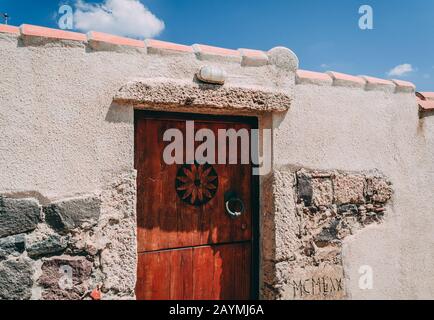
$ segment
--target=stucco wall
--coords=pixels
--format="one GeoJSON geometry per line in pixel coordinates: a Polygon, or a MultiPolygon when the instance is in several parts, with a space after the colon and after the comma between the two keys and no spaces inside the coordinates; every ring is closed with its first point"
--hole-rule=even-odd
{"type": "Polygon", "coordinates": [[[434,198],[432,192],[434,184],[434,117],[419,118],[417,104],[413,93],[395,93],[378,90],[370,91],[353,88],[304,84],[298,84],[295,90],[295,100],[290,110],[283,116],[275,116],[273,120],[276,128],[274,146],[274,159],[276,167],[289,165],[322,170],[335,169],[349,171],[377,170],[386,176],[392,183],[394,191],[390,207],[383,223],[365,228],[344,240],[343,259],[348,295],[352,299],[430,298],[434,297],[434,280],[431,266],[434,262],[434,234],[430,231],[434,226],[434,198]],[[359,268],[366,265],[372,267],[374,281],[372,290],[359,290],[359,268]]]}
{"type": "MultiPolygon", "coordinates": [[[[224,88],[283,94],[292,102],[288,111],[263,109],[252,106],[241,108],[204,108],[203,104],[196,106],[180,106],[179,111],[256,115],[260,117],[261,128],[273,128],[273,173],[261,178],[261,197],[262,261],[261,265],[262,297],[292,299],[287,289],[291,276],[310,277],[323,273],[345,277],[345,294],[338,293],[337,298],[434,298],[434,279],[429,272],[434,262],[433,209],[434,164],[432,160],[434,147],[434,117],[419,118],[414,92],[394,92],[380,88],[369,90],[313,82],[295,85],[295,71],[299,62],[288,50],[274,49],[269,52],[267,64],[243,63],[238,58],[166,50],[151,52],[145,48],[53,39],[0,32],[0,167],[0,194],[13,198],[37,198],[41,207],[41,218],[46,207],[57,201],[82,196],[98,196],[102,200],[99,219],[90,233],[80,233],[75,242],[102,259],[102,266],[93,264],[98,270],[87,289],[93,289],[101,275],[108,297],[133,297],[135,266],[132,262],[121,272],[118,268],[120,256],[135,260],[134,190],[131,186],[134,152],[134,118],[133,105],[146,108],[153,101],[128,101],[122,104],[113,101],[119,89],[134,80],[146,84],[148,80],[157,78],[195,87],[194,75],[203,64],[219,66],[229,74],[224,88]],[[297,241],[292,232],[297,223],[295,174],[300,169],[357,173],[376,172],[392,182],[393,195],[383,221],[358,230],[343,240],[341,265],[324,271],[312,266],[296,271],[289,262],[297,241]],[[370,265],[374,272],[374,290],[360,291],[358,270],[361,265],[370,265]],[[86,242],[98,242],[95,236],[103,240],[95,250],[87,248],[86,242]],[[113,235],[125,226],[127,236],[120,239],[113,235]],[[124,177],[128,181],[125,188],[118,181],[124,177]]],[[[33,285],[32,298],[40,297],[39,286],[33,285]]],[[[39,225],[35,231],[44,234],[45,226],[39,225]]],[[[169,99],[171,90],[166,88],[169,99]]]]}
{"type": "Polygon", "coordinates": [[[166,78],[193,82],[194,75],[202,65],[223,65],[228,75],[227,86],[237,86],[291,91],[295,79],[272,64],[261,67],[243,67],[238,63],[216,57],[214,61],[199,61],[192,52],[167,55],[156,55],[146,54],[146,49],[110,46],[105,50],[94,50],[83,43],[75,41],[23,40],[11,35],[0,33],[0,68],[1,72],[0,101],[1,110],[0,125],[3,136],[0,142],[0,162],[7,167],[0,172],[0,188],[1,192],[37,191],[51,200],[62,196],[93,191],[119,172],[133,167],[133,137],[134,128],[132,107],[112,105],[113,99],[120,88],[135,78],[166,78]]]}
{"type": "Polygon", "coordinates": [[[175,111],[261,115],[264,111],[287,110],[292,99],[298,60],[289,49],[275,48],[269,52],[237,55],[237,51],[210,53],[205,50],[199,52],[166,50],[149,46],[145,48],[94,40],[87,41],[52,38],[52,33],[66,35],[60,31],[42,29],[44,36],[34,35],[32,28],[22,27],[20,33],[0,33],[0,135],[0,196],[0,217],[1,222],[27,205],[32,215],[28,226],[16,229],[9,228],[9,222],[5,221],[5,243],[0,244],[7,250],[0,262],[0,272],[4,277],[0,297],[46,299],[88,297],[95,290],[101,290],[104,298],[133,298],[136,273],[136,255],[135,186],[130,183],[134,173],[134,107],[144,108],[161,102],[160,98],[171,102],[171,108],[179,104],[175,111]],[[184,94],[202,94],[194,76],[204,64],[223,68],[228,76],[223,90],[207,90],[197,101],[172,101],[175,89],[179,95],[175,99],[188,98],[184,94]],[[121,102],[115,98],[122,87],[129,91],[128,83],[145,83],[135,87],[139,92],[155,79],[160,84],[169,84],[156,90],[159,98],[152,97],[152,101],[129,101],[126,95],[121,102]],[[67,294],[58,288],[56,268],[68,263],[81,277],[74,282],[78,289],[67,294]],[[26,271],[21,278],[11,271],[14,264],[26,271]],[[234,100],[238,96],[243,97],[247,92],[252,105],[234,100]],[[15,295],[8,295],[8,289],[11,285],[19,288],[15,295]],[[33,257],[31,245],[36,245],[41,251],[33,257]],[[219,104],[226,99],[230,108],[219,104]],[[237,110],[231,109],[230,104],[238,105],[237,110]]]}

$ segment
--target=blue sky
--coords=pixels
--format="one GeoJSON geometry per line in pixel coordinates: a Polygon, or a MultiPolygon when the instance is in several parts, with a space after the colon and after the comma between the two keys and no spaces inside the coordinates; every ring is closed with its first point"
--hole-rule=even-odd
{"type": "MultiPolygon", "coordinates": [[[[407,69],[412,71],[393,77],[414,82],[420,91],[434,91],[434,0],[374,0],[370,1],[342,0],[153,0],[140,0],[154,16],[164,22],[164,29],[154,38],[185,44],[201,43],[230,48],[252,48],[266,50],[279,45],[286,46],[294,51],[300,59],[300,68],[309,70],[320,71],[332,70],[356,75],[363,74],[386,78],[390,70],[399,65],[408,64],[407,69]],[[371,5],[374,13],[374,30],[362,30],[358,27],[359,7],[365,4],[371,5]]],[[[24,23],[53,27],[57,26],[59,4],[68,3],[75,9],[75,0],[58,1],[54,0],[0,0],[0,12],[7,12],[11,16],[10,24],[17,25],[24,23]]],[[[131,19],[127,22],[133,29],[140,19],[131,19]]],[[[84,1],[90,3],[100,3],[105,1],[84,1]]]]}

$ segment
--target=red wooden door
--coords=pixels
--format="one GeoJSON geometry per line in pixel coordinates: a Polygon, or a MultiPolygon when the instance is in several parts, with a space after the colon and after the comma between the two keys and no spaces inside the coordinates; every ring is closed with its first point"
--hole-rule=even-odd
{"type": "MultiPolygon", "coordinates": [[[[186,120],[194,120],[195,132],[204,128],[212,130],[216,138],[216,160],[218,149],[217,137],[219,129],[252,130],[252,122],[231,118],[215,118],[199,116],[156,113],[137,111],[135,127],[135,165],[138,173],[137,184],[137,218],[138,264],[136,292],[137,299],[155,299],[159,300],[174,299],[184,300],[248,299],[252,297],[252,291],[254,216],[255,205],[252,201],[252,186],[254,182],[251,164],[241,164],[241,148],[238,142],[237,164],[210,164],[198,165],[166,164],[163,158],[164,150],[170,142],[165,142],[162,137],[167,129],[179,129],[184,135],[184,152],[186,144],[186,120]],[[238,217],[231,216],[226,209],[227,201],[234,198],[242,199],[243,205],[236,201],[230,202],[230,209],[239,210],[244,206],[243,213],[238,217]]],[[[229,152],[227,148],[227,160],[229,160],[229,152]]]]}

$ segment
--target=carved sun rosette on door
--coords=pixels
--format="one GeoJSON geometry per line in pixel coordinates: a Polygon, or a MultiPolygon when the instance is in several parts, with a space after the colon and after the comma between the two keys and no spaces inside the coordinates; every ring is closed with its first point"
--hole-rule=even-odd
{"type": "Polygon", "coordinates": [[[209,164],[199,165],[201,164],[187,164],[181,166],[178,170],[175,183],[176,191],[181,200],[193,206],[200,206],[209,202],[216,194],[218,187],[218,178],[216,170],[209,164]]]}

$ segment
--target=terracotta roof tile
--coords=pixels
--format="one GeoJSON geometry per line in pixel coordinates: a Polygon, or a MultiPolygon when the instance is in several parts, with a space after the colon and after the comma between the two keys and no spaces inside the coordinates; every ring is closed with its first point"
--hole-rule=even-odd
{"type": "Polygon", "coordinates": [[[413,92],[416,90],[416,86],[412,83],[407,81],[392,79],[392,81],[396,86],[396,91],[399,92],[399,91],[404,92],[413,92]]]}
{"type": "Polygon", "coordinates": [[[333,81],[333,80],[330,75],[324,73],[302,70],[298,69],[296,73],[296,79],[297,83],[322,83],[331,85],[333,81]]]}
{"type": "Polygon", "coordinates": [[[416,94],[420,99],[425,100],[434,100],[434,92],[417,92],[416,94]]]}
{"type": "Polygon", "coordinates": [[[419,107],[421,112],[427,112],[434,111],[434,101],[430,100],[429,101],[425,100],[420,100],[419,98],[418,103],[419,107]]]}
{"type": "Polygon", "coordinates": [[[81,33],[66,31],[58,29],[54,29],[43,27],[31,25],[23,24],[20,28],[21,34],[25,36],[34,36],[38,37],[51,38],[67,40],[80,41],[86,41],[86,35],[81,33]]]}
{"type": "Polygon", "coordinates": [[[420,112],[429,112],[434,111],[434,92],[416,92],[416,97],[419,107],[420,112]]]}
{"type": "Polygon", "coordinates": [[[157,52],[161,51],[162,50],[167,51],[184,52],[193,53],[193,47],[184,45],[168,42],[152,39],[148,39],[144,41],[148,49],[148,52],[150,48],[151,50],[151,54],[153,50],[157,52]]]}
{"type": "Polygon", "coordinates": [[[240,56],[240,55],[239,51],[235,50],[217,47],[207,45],[199,44],[195,44],[194,46],[198,51],[209,54],[225,56],[240,56]]]}
{"type": "Polygon", "coordinates": [[[379,78],[368,76],[363,76],[363,78],[368,82],[366,83],[377,85],[394,85],[394,83],[392,81],[379,78]]]}
{"type": "Polygon", "coordinates": [[[368,90],[378,90],[390,92],[394,92],[396,90],[396,86],[395,83],[389,80],[374,77],[368,76],[361,76],[362,78],[366,80],[366,84],[365,89],[368,90]]]}
{"type": "Polygon", "coordinates": [[[326,73],[331,76],[333,80],[333,84],[339,86],[341,86],[361,87],[361,88],[365,86],[366,82],[363,78],[350,75],[337,72],[329,71],[326,73]]]}
{"type": "Polygon", "coordinates": [[[193,48],[196,55],[199,60],[214,60],[220,58],[241,63],[242,59],[241,54],[238,50],[235,50],[217,47],[199,44],[193,44],[193,48]]]}
{"type": "Polygon", "coordinates": [[[8,25],[0,24],[0,33],[6,33],[19,34],[20,32],[19,28],[17,27],[8,25]]]}
{"type": "Polygon", "coordinates": [[[265,52],[258,50],[248,49],[242,48],[238,50],[240,54],[242,57],[242,64],[248,66],[260,66],[267,65],[269,61],[267,54],[265,52]]]}
{"type": "Polygon", "coordinates": [[[400,80],[392,79],[392,83],[393,82],[398,86],[404,87],[415,88],[415,85],[411,82],[400,80]]]}
{"type": "Polygon", "coordinates": [[[108,43],[115,45],[126,46],[130,46],[142,48],[145,48],[145,44],[144,41],[129,38],[121,37],[113,35],[100,32],[99,32],[92,31],[87,34],[87,37],[88,41],[92,41],[108,43]]]}

